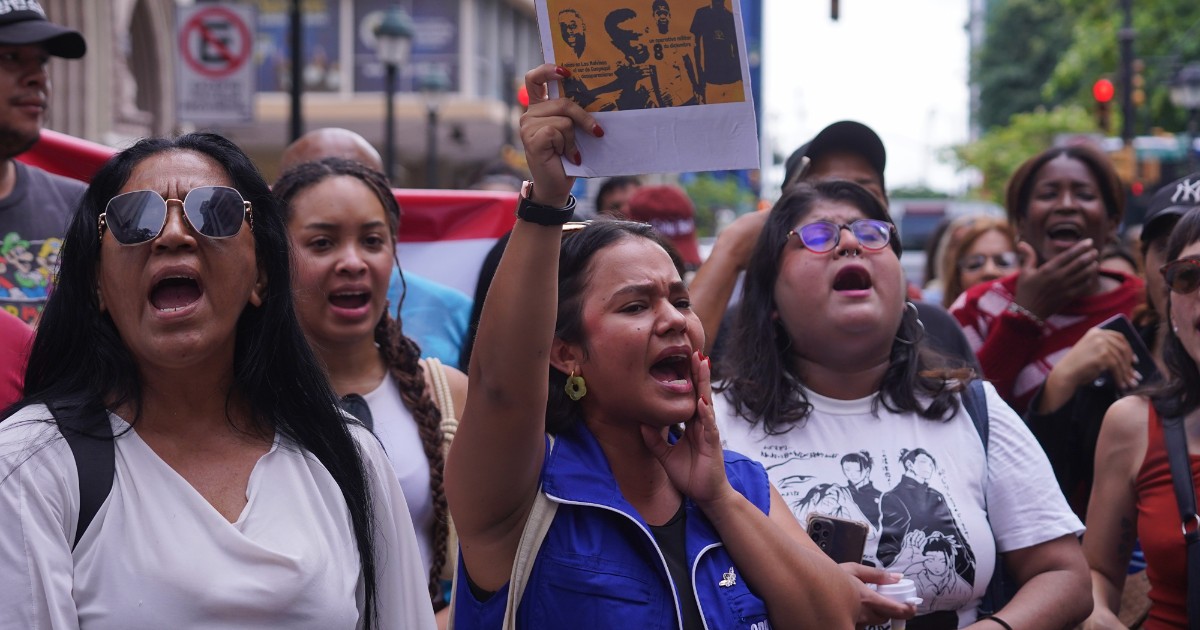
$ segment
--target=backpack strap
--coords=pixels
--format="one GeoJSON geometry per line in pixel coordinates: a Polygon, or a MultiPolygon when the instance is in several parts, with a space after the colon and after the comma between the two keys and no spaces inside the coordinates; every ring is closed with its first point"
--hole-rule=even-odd
{"type": "Polygon", "coordinates": [[[115,474],[115,447],[112,427],[105,409],[100,405],[73,406],[55,400],[47,405],[59,429],[72,452],[77,470],[80,500],[76,534],[71,546],[74,550],[111,491],[115,474]]]}
{"type": "Polygon", "coordinates": [[[1200,519],[1196,512],[1195,490],[1187,444],[1187,437],[1182,417],[1169,417],[1162,420],[1163,436],[1168,457],[1174,491],[1181,520],[1181,529],[1186,544],[1187,586],[1187,597],[1186,608],[1188,616],[1188,627],[1193,630],[1200,629],[1200,590],[1197,586],[1200,582],[1200,519]]]}
{"type": "Polygon", "coordinates": [[[986,455],[989,442],[989,432],[988,411],[985,391],[983,387],[983,381],[979,379],[972,379],[968,384],[967,388],[962,392],[962,399],[964,406],[974,425],[980,437],[986,455]]]}
{"type": "MultiPolygon", "coordinates": [[[[510,575],[509,588],[504,617],[501,626],[502,630],[516,630],[516,615],[540,548],[545,539],[558,508],[558,503],[551,501],[539,487],[520,539],[510,575]]],[[[455,603],[458,586],[459,575],[456,564],[454,573],[450,609],[449,627],[454,629],[455,603]]],[[[548,453],[552,451],[555,439],[553,435],[547,435],[548,442],[548,453]]]]}
{"type": "MultiPolygon", "coordinates": [[[[970,417],[983,445],[985,457],[985,472],[987,468],[986,460],[990,436],[989,415],[985,390],[981,379],[972,379],[961,395],[964,407],[970,417]]],[[[992,579],[989,582],[979,606],[979,612],[981,616],[993,615],[1007,603],[1015,592],[1015,583],[1011,584],[1005,579],[1006,570],[1000,561],[1000,553],[997,547],[992,579]]],[[[984,497],[985,517],[987,508],[985,488],[984,497]]]]}

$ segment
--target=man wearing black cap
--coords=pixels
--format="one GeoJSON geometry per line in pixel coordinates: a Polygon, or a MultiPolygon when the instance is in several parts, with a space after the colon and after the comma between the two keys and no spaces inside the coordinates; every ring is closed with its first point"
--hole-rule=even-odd
{"type": "MultiPolygon", "coordinates": [[[[828,126],[794,152],[785,163],[785,188],[800,182],[812,183],[836,179],[855,182],[876,196],[886,208],[888,202],[884,180],[886,151],[880,138],[870,127],[855,121],[839,121],[828,126]]],[[[707,335],[706,352],[719,358],[719,348],[715,344],[720,336],[725,312],[735,287],[738,274],[744,269],[769,213],[755,212],[741,216],[722,231],[710,254],[689,287],[694,310],[704,324],[707,335]]],[[[977,360],[958,324],[949,313],[937,305],[913,301],[932,346],[980,372],[977,360]]]]}
{"type": "Polygon", "coordinates": [[[859,184],[874,194],[886,207],[888,203],[884,183],[884,172],[886,164],[886,153],[883,143],[876,133],[865,125],[854,121],[840,121],[827,126],[810,141],[799,148],[785,162],[785,188],[800,181],[818,182],[833,179],[849,180],[859,184]]]}
{"type": "Polygon", "coordinates": [[[80,58],[86,53],[86,43],[80,33],[48,21],[42,8],[36,0],[0,0],[0,307],[30,323],[35,322],[45,301],[62,237],[71,214],[86,187],[78,181],[57,176],[13,159],[38,141],[49,98],[50,81],[47,72],[48,57],[80,58]]]}
{"type": "Polygon", "coordinates": [[[1168,262],[1166,255],[1167,244],[1172,230],[1181,217],[1189,211],[1200,206],[1200,172],[1196,172],[1168,184],[1159,189],[1152,198],[1147,209],[1141,232],[1141,243],[1145,272],[1145,286],[1150,310],[1136,317],[1139,331],[1147,341],[1157,361],[1161,361],[1161,353],[1166,335],[1166,327],[1159,325],[1166,311],[1167,289],[1159,269],[1168,262]]]}

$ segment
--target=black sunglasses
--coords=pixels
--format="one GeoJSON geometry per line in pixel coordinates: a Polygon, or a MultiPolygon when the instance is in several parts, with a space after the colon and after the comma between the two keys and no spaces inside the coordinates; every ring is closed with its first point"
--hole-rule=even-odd
{"type": "MultiPolygon", "coordinates": [[[[101,240],[107,229],[120,244],[135,245],[148,242],[159,236],[165,226],[168,214],[168,201],[180,201],[164,199],[160,193],[148,190],[136,190],[112,197],[98,219],[98,228],[101,240]]],[[[201,186],[190,190],[181,202],[186,222],[200,234],[213,239],[229,238],[238,234],[244,218],[253,230],[251,203],[245,200],[236,189],[224,186],[201,186]]]]}
{"type": "Polygon", "coordinates": [[[1200,259],[1192,258],[1186,258],[1173,261],[1161,267],[1160,272],[1163,276],[1166,284],[1170,290],[1181,295],[1190,294],[1200,288],[1200,259]]]}
{"type": "Polygon", "coordinates": [[[959,266],[962,271],[971,272],[976,272],[982,270],[990,260],[996,268],[1003,270],[1014,269],[1018,264],[1018,257],[1016,253],[1012,252],[1003,252],[1003,253],[991,255],[978,254],[965,257],[960,261],[959,266]]]}
{"type": "Polygon", "coordinates": [[[826,253],[836,248],[840,242],[840,234],[843,229],[851,231],[861,246],[867,250],[878,251],[888,246],[895,227],[889,222],[872,219],[859,219],[847,225],[840,225],[829,221],[819,220],[796,228],[788,232],[788,236],[796,235],[806,248],[817,253],[826,253]]]}

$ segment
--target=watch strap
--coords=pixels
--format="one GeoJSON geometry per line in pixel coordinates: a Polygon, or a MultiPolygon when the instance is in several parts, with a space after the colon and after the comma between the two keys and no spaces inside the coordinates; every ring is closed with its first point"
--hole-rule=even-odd
{"type": "Polygon", "coordinates": [[[516,212],[516,216],[522,220],[545,226],[557,226],[565,224],[573,218],[576,207],[576,198],[572,195],[568,196],[567,204],[562,208],[538,203],[531,200],[532,190],[532,183],[527,181],[522,190],[516,212]]]}

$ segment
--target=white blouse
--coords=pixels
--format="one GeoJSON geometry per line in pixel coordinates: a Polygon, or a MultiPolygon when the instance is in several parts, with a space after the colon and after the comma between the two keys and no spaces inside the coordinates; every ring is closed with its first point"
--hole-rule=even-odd
{"type": "MultiPolygon", "coordinates": [[[[109,414],[114,428],[116,472],[112,491],[73,552],[79,500],[77,470],[70,450],[43,406],[30,406],[0,424],[0,629],[35,629],[246,628],[360,628],[364,590],[357,548],[345,499],[329,472],[313,457],[280,436],[252,469],[247,488],[247,503],[237,521],[231,524],[115,414],[109,414]]],[[[368,471],[374,508],[378,628],[433,628],[434,624],[415,536],[401,489],[380,445],[366,430],[353,429],[368,471]]]]}

